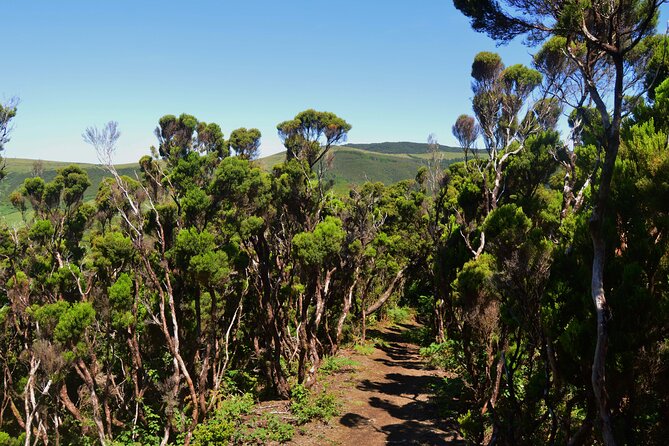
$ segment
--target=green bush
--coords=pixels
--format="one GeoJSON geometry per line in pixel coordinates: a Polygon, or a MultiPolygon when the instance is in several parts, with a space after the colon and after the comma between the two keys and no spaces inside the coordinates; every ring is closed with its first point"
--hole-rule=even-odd
{"type": "Polygon", "coordinates": [[[298,425],[304,424],[315,419],[326,421],[339,413],[340,404],[334,394],[329,393],[324,390],[315,395],[302,385],[296,385],[291,392],[291,411],[295,417],[298,425]]]}
{"type": "Polygon", "coordinates": [[[460,361],[461,350],[457,342],[450,339],[442,343],[433,343],[426,347],[422,347],[420,350],[420,354],[425,360],[427,367],[455,372],[459,372],[461,363],[460,361]]]}
{"type": "Polygon", "coordinates": [[[0,446],[22,446],[25,442],[25,434],[23,433],[17,438],[12,437],[8,434],[6,432],[0,431],[0,446]]]}
{"type": "Polygon", "coordinates": [[[465,439],[474,442],[478,442],[483,436],[483,424],[480,416],[478,416],[470,410],[469,410],[457,418],[459,429],[465,439]]]}
{"type": "Polygon", "coordinates": [[[212,417],[197,426],[194,430],[192,444],[195,446],[204,446],[208,445],[221,446],[230,444],[238,433],[242,430],[243,416],[249,414],[252,410],[254,406],[253,396],[249,393],[242,396],[234,396],[222,401],[212,417]]]}
{"type": "Polygon", "coordinates": [[[291,440],[295,434],[295,428],[291,424],[281,420],[276,414],[266,413],[261,417],[256,419],[249,423],[243,429],[238,430],[234,438],[233,443],[238,444],[266,444],[269,442],[275,442],[284,443],[291,440]]]}
{"type": "Polygon", "coordinates": [[[394,324],[402,324],[408,322],[412,319],[413,315],[413,311],[411,308],[403,306],[394,306],[388,308],[386,314],[388,320],[394,324]]]}
{"type": "Polygon", "coordinates": [[[402,333],[402,337],[408,342],[413,343],[419,345],[428,346],[434,340],[434,336],[432,330],[427,326],[418,326],[407,330],[402,333]]]}

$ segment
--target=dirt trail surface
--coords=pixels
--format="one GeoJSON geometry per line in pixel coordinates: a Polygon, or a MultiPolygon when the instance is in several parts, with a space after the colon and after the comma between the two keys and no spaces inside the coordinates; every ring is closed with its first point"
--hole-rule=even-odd
{"type": "Polygon", "coordinates": [[[339,394],[343,403],[341,415],[326,424],[313,424],[307,427],[303,435],[298,436],[291,444],[298,446],[309,445],[348,445],[365,446],[388,445],[465,445],[454,428],[440,418],[436,403],[431,400],[431,389],[441,378],[441,373],[425,368],[418,353],[418,346],[405,342],[401,333],[412,326],[386,328],[372,333],[370,337],[378,337],[385,341],[382,346],[375,348],[374,353],[368,356],[345,350],[341,355],[349,357],[358,363],[355,372],[337,374],[329,378],[328,390],[339,394]]]}

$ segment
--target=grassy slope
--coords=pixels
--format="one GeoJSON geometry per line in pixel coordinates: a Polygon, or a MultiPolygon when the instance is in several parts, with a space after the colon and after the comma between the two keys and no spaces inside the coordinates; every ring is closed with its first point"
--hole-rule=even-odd
{"type": "MultiPolygon", "coordinates": [[[[361,149],[350,146],[335,147],[333,162],[325,177],[334,180],[334,189],[338,192],[344,192],[352,185],[362,183],[366,181],[378,181],[388,184],[407,179],[414,178],[419,168],[426,165],[430,156],[426,151],[426,144],[415,144],[422,146],[424,150],[420,153],[417,149],[407,153],[385,153],[378,150],[372,150],[368,147],[361,149]]],[[[281,152],[258,160],[262,167],[267,170],[285,159],[285,152],[281,152]]],[[[462,159],[462,153],[458,148],[458,151],[441,151],[444,166],[462,159]]]]}
{"type": "MultiPolygon", "coordinates": [[[[19,222],[21,218],[20,214],[13,208],[9,202],[9,195],[22,186],[24,179],[31,176],[34,160],[10,158],[6,158],[6,169],[7,175],[0,183],[0,216],[4,218],[9,225],[13,225],[19,222]]],[[[85,200],[92,200],[96,195],[100,181],[107,176],[106,172],[98,166],[91,164],[63,162],[49,161],[42,161],[43,172],[42,176],[45,181],[51,181],[56,175],[58,169],[74,164],[78,165],[85,170],[88,174],[92,184],[87,190],[84,197],[85,200]]],[[[117,165],[118,172],[124,175],[134,176],[134,172],[138,170],[138,166],[134,164],[117,165]]]]}
{"type": "MultiPolygon", "coordinates": [[[[373,143],[367,144],[353,143],[345,144],[344,147],[353,147],[368,151],[390,154],[424,154],[428,152],[428,144],[424,143],[406,142],[385,142],[381,143],[373,143]]],[[[462,155],[462,148],[449,146],[439,145],[440,152],[449,152],[462,155]]]]}
{"type": "MultiPolygon", "coordinates": [[[[363,144],[349,145],[333,148],[334,156],[333,162],[326,174],[326,178],[334,181],[334,190],[339,193],[344,193],[351,185],[360,184],[366,181],[378,181],[388,184],[415,177],[417,170],[422,166],[426,166],[431,155],[427,152],[427,144],[401,142],[397,143],[363,144]]],[[[7,158],[7,177],[0,182],[0,215],[11,225],[20,222],[21,215],[9,204],[9,195],[23,184],[24,179],[31,176],[34,160],[7,158]]],[[[86,170],[92,183],[85,195],[85,200],[90,200],[95,197],[100,181],[107,175],[105,171],[93,164],[43,161],[43,178],[49,182],[55,177],[57,170],[74,163],[86,170]]],[[[440,146],[444,167],[448,164],[463,159],[460,149],[440,146]]],[[[285,161],[285,152],[258,159],[261,166],[268,171],[275,165],[285,161]]],[[[137,168],[136,164],[117,165],[119,173],[134,177],[137,168]]]]}

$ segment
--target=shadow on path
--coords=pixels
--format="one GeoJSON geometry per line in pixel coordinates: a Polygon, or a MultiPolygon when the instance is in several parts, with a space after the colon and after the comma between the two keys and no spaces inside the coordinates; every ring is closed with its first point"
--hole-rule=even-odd
{"type": "Polygon", "coordinates": [[[440,377],[424,368],[416,346],[405,342],[402,336],[403,329],[389,328],[382,331],[370,331],[370,337],[379,338],[383,341],[378,349],[382,351],[368,359],[369,366],[382,373],[378,377],[372,376],[359,382],[355,387],[366,400],[368,406],[345,414],[340,418],[339,423],[351,429],[368,431],[372,429],[382,436],[377,436],[385,439],[385,443],[367,442],[359,446],[369,446],[378,444],[399,445],[466,445],[465,441],[461,440],[454,425],[448,423],[439,416],[438,408],[431,398],[431,390],[441,381],[440,377]]]}

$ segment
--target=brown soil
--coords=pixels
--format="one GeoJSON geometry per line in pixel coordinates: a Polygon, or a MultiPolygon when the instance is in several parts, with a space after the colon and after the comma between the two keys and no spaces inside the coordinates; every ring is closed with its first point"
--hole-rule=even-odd
{"type": "Polygon", "coordinates": [[[371,333],[370,337],[378,337],[384,340],[386,345],[376,348],[373,354],[366,356],[351,350],[342,351],[339,355],[349,357],[358,363],[354,372],[340,373],[326,379],[328,390],[340,394],[343,405],[341,415],[327,423],[311,423],[290,444],[298,446],[315,445],[345,445],[366,446],[389,445],[462,445],[466,444],[451,424],[440,418],[437,405],[431,398],[431,387],[444,376],[439,372],[426,369],[418,353],[418,347],[405,341],[401,333],[412,326],[407,325],[400,328],[390,327],[371,333]]]}

